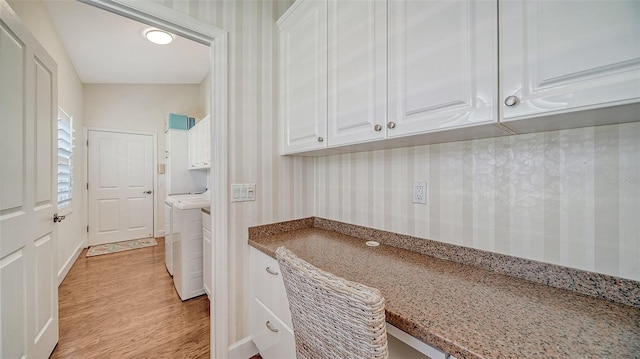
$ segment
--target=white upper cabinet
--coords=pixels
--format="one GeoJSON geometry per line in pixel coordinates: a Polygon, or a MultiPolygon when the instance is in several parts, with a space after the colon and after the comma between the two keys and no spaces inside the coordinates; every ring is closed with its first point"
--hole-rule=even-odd
{"type": "Polygon", "coordinates": [[[389,47],[388,138],[473,126],[497,123],[499,110],[495,105],[498,92],[497,57],[497,1],[409,1],[389,0],[389,24],[388,35],[389,47]]]}
{"type": "Polygon", "coordinates": [[[605,114],[598,111],[581,112],[579,116],[570,116],[571,112],[623,105],[640,101],[640,1],[527,1],[500,1],[501,104],[504,124],[519,132],[524,132],[595,125],[638,120],[638,106],[620,106],[605,114]],[[539,117],[531,121],[520,120],[539,117]]]}
{"type": "Polygon", "coordinates": [[[206,169],[210,168],[211,134],[211,124],[210,117],[207,116],[193,126],[189,131],[188,139],[189,143],[189,169],[206,169]]]}
{"type": "Polygon", "coordinates": [[[328,2],[328,147],[344,145],[382,139],[386,138],[386,115],[387,33],[386,25],[387,19],[387,5],[385,1],[364,1],[343,0],[328,2]]]}
{"type": "Polygon", "coordinates": [[[284,154],[326,148],[327,116],[327,3],[323,1],[297,1],[278,22],[280,34],[280,126],[282,133],[282,150],[284,154]]]}

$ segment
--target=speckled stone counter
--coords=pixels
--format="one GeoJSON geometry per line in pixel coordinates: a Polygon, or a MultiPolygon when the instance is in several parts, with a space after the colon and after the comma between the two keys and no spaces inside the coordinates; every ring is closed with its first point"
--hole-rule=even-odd
{"type": "Polygon", "coordinates": [[[310,224],[298,221],[249,233],[250,245],[273,257],[278,246],[285,246],[303,259],[322,269],[348,279],[378,288],[386,299],[387,321],[407,333],[460,359],[465,358],[640,358],[640,309],[497,273],[469,265],[443,260],[387,245],[368,247],[364,240],[313,226],[312,219],[310,224]]]}

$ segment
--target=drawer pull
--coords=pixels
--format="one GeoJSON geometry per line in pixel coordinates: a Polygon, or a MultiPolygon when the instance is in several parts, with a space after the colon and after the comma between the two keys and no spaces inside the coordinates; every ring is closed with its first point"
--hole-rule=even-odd
{"type": "Polygon", "coordinates": [[[279,331],[276,327],[275,329],[270,322],[271,321],[267,321],[265,324],[268,329],[273,332],[277,332],[276,333],[279,331]]]}
{"type": "Polygon", "coordinates": [[[278,275],[279,273],[275,271],[273,271],[270,267],[266,267],[266,272],[272,275],[278,275]]]}

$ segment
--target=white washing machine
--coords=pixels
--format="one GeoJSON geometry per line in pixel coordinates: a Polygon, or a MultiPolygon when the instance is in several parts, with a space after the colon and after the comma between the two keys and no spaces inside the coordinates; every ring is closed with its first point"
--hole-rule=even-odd
{"type": "Polygon", "coordinates": [[[209,190],[201,194],[194,194],[172,195],[167,196],[165,200],[165,222],[164,220],[165,228],[165,265],[170,275],[173,275],[173,240],[175,231],[179,228],[173,215],[173,204],[180,200],[187,200],[192,199],[209,202],[210,198],[209,190]]]}
{"type": "Polygon", "coordinates": [[[210,198],[205,196],[198,198],[181,198],[174,201],[172,207],[172,264],[174,285],[178,294],[183,301],[206,293],[203,287],[203,237],[201,208],[210,206],[210,198]]]}

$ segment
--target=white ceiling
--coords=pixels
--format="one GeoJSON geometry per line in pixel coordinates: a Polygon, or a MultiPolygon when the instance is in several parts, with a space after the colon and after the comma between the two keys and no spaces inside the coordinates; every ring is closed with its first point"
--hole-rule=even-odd
{"type": "Polygon", "coordinates": [[[174,41],[167,45],[158,45],[151,43],[144,38],[144,33],[152,27],[74,0],[50,0],[44,2],[59,36],[82,82],[90,84],[198,84],[206,77],[210,68],[209,47],[175,35],[174,41]]]}

